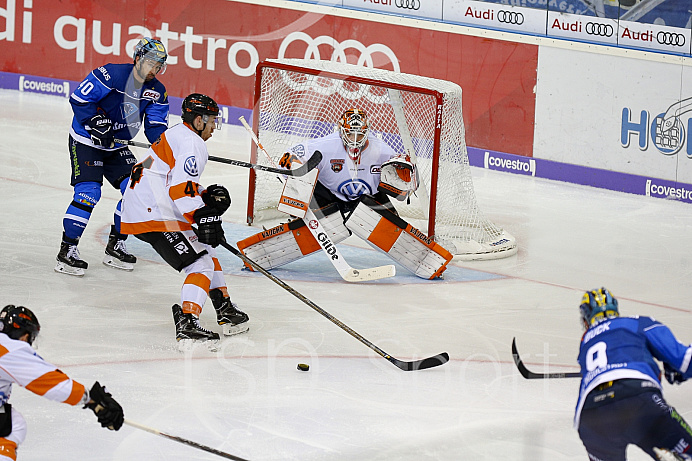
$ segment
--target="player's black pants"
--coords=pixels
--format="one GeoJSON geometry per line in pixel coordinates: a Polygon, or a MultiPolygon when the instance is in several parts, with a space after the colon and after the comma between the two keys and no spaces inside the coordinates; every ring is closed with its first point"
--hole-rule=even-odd
{"type": "Polygon", "coordinates": [[[601,385],[589,394],[582,410],[578,429],[580,437],[589,454],[590,461],[626,461],[626,445],[633,444],[639,447],[653,458],[657,459],[653,451],[654,446],[680,452],[692,453],[692,429],[674,409],[665,402],[659,389],[652,387],[650,382],[632,379],[624,379],[601,385]]]}

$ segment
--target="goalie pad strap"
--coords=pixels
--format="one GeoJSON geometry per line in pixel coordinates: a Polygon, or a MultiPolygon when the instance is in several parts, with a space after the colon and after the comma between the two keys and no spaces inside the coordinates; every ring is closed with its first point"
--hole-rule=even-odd
{"type": "MultiPolygon", "coordinates": [[[[237,242],[238,250],[267,270],[295,261],[320,250],[320,246],[301,218],[261,232],[237,242]]],[[[350,233],[343,223],[343,219],[337,205],[334,203],[315,212],[321,216],[320,223],[334,244],[342,241],[348,237],[350,233]]],[[[248,269],[253,270],[251,266],[245,265],[248,269]]]]}
{"type": "Polygon", "coordinates": [[[427,279],[432,279],[440,276],[453,256],[448,251],[402,219],[385,209],[372,209],[378,206],[377,202],[368,197],[364,197],[346,221],[346,227],[356,235],[368,242],[371,246],[384,252],[393,259],[418,276],[427,279]]]}

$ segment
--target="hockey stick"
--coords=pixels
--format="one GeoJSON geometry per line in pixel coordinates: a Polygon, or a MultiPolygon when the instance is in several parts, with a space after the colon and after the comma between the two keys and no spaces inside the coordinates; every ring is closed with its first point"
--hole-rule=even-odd
{"type": "Polygon", "coordinates": [[[124,423],[130,426],[153,434],[158,435],[183,444],[205,451],[215,454],[223,458],[239,461],[249,461],[244,458],[238,457],[230,454],[183,438],[171,435],[126,419],[125,418],[124,423]]]}
{"type": "Polygon", "coordinates": [[[528,370],[519,356],[516,346],[516,338],[513,338],[512,347],[512,352],[514,361],[521,375],[526,379],[551,379],[574,378],[581,378],[582,374],[577,372],[557,373],[535,373],[528,370]]]}
{"type": "MultiPolygon", "coordinates": [[[[292,170],[288,170],[250,163],[238,160],[228,159],[209,155],[208,160],[247,168],[275,173],[290,176],[302,176],[304,175],[316,167],[320,162],[322,158],[321,152],[316,151],[314,155],[310,158],[306,164],[302,165],[298,168],[292,170]]],[[[116,143],[124,144],[136,147],[149,148],[151,145],[147,143],[143,143],[129,140],[114,139],[116,143]]]]}
{"type": "MultiPolygon", "coordinates": [[[[372,268],[360,269],[355,269],[349,265],[336,246],[329,237],[328,233],[323,230],[319,221],[310,208],[308,206],[305,218],[307,227],[329,259],[343,280],[350,282],[360,282],[376,280],[392,277],[396,274],[395,265],[390,265],[380,266],[372,268]]],[[[264,154],[273,165],[275,163],[269,154],[260,142],[257,136],[242,115],[239,119],[250,135],[253,141],[264,154]]],[[[306,162],[310,164],[314,155],[306,162]]],[[[283,178],[278,178],[283,184],[283,178]]]]}
{"type": "Polygon", "coordinates": [[[277,277],[272,274],[234,247],[226,242],[221,242],[222,246],[238,257],[244,262],[267,277],[313,309],[368,347],[403,371],[412,371],[425,369],[435,367],[443,364],[449,361],[449,355],[445,352],[425,359],[414,361],[402,361],[391,356],[336,318],[294,289],[277,277]]]}
{"type": "MultiPolygon", "coordinates": [[[[412,163],[417,169],[417,156],[413,144],[408,126],[403,109],[404,105],[400,91],[393,89],[388,89],[390,100],[405,151],[408,153],[412,163]]],[[[418,173],[420,180],[420,185],[416,192],[420,193],[421,197],[423,213],[426,220],[429,220],[429,214],[430,200],[423,177],[418,173]]]]}

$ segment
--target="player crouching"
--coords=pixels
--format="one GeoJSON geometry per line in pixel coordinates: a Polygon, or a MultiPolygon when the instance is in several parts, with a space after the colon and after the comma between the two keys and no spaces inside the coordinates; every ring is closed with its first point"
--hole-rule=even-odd
{"type": "MultiPolygon", "coordinates": [[[[399,217],[388,196],[401,200],[407,199],[418,187],[416,168],[407,156],[397,155],[382,139],[368,137],[369,124],[365,113],[359,109],[348,109],[338,122],[338,131],[324,137],[305,141],[291,148],[282,159],[281,165],[290,165],[293,160],[303,163],[308,160],[308,153],[321,152],[323,157],[317,168],[319,172],[312,200],[303,198],[297,201],[309,202],[330,240],[336,245],[353,233],[419,277],[429,279],[440,277],[453,256],[441,246],[399,217]]],[[[321,243],[305,228],[306,224],[301,218],[264,231],[238,242],[238,247],[245,255],[268,270],[300,259],[321,249],[321,243]]],[[[328,254],[330,248],[323,248],[328,254]]]]}

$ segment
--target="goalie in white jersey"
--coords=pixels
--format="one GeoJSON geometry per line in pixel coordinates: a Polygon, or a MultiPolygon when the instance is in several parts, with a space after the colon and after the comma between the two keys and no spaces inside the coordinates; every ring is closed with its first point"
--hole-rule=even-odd
{"type": "Polygon", "coordinates": [[[221,266],[217,258],[215,249],[224,239],[221,216],[230,207],[231,199],[226,187],[215,185],[205,188],[198,184],[209,157],[205,143],[220,124],[217,120],[219,107],[211,97],[196,92],[185,98],[182,104],[182,123],[169,128],[148,150],[145,160],[134,166],[129,183],[124,193],[121,227],[123,233],[132,234],[151,245],[162,258],[174,269],[185,272],[186,276],[181,292],[181,304],[173,304],[173,315],[176,328],[176,337],[181,349],[187,349],[191,341],[217,341],[220,335],[199,325],[199,316],[208,296],[212,300],[217,316],[217,324],[222,325],[225,336],[247,331],[249,318],[230,300],[221,266]],[[191,226],[196,223],[197,231],[191,226]]]}
{"type": "MultiPolygon", "coordinates": [[[[439,277],[452,257],[449,252],[399,217],[388,196],[401,200],[407,199],[418,187],[417,172],[408,155],[398,155],[388,144],[376,137],[369,136],[370,127],[366,113],[360,108],[347,109],[338,121],[337,132],[317,139],[309,139],[294,146],[280,158],[280,165],[288,169],[295,163],[304,163],[318,150],[323,156],[317,167],[319,173],[310,205],[334,244],[342,241],[353,233],[390,257],[418,276],[427,279],[439,277]]],[[[301,218],[260,233],[238,242],[239,249],[249,257],[268,269],[294,261],[319,250],[320,246],[311,233],[299,231],[305,224],[301,218]]]]}
{"type": "MultiPolygon", "coordinates": [[[[17,384],[38,395],[74,406],[79,405],[93,410],[102,426],[112,430],[119,430],[124,421],[124,415],[121,407],[99,383],[95,382],[90,391],[78,382],[71,379],[64,373],[51,364],[42,359],[31,346],[40,332],[40,324],[32,311],[23,306],[7,305],[0,312],[0,460],[17,460],[17,447],[24,441],[27,431],[27,424],[21,414],[9,403],[13,384],[17,384]]],[[[56,455],[56,458],[69,458],[66,456],[56,455]]]]}

